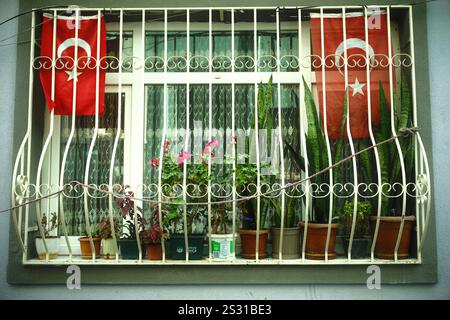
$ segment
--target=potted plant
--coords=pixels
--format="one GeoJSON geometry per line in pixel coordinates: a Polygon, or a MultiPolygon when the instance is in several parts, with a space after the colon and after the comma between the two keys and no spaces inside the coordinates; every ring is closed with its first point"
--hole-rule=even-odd
{"type": "MultiPolygon", "coordinates": [[[[176,161],[170,156],[169,151],[170,141],[166,140],[164,146],[162,172],[163,198],[171,203],[162,205],[162,211],[164,218],[163,224],[168,227],[170,238],[170,258],[178,260],[186,258],[185,237],[185,227],[186,227],[188,236],[188,245],[189,259],[194,260],[202,259],[203,253],[203,245],[205,237],[205,232],[207,211],[204,206],[198,206],[194,205],[186,207],[186,226],[184,219],[185,200],[181,198],[183,188],[184,162],[190,160],[192,156],[187,150],[179,154],[176,161]]],[[[205,183],[209,178],[207,164],[203,161],[199,164],[188,163],[187,168],[186,184],[190,192],[196,193],[187,196],[187,202],[202,202],[206,201],[206,187],[205,183]]],[[[155,170],[159,170],[159,159],[151,159],[152,166],[155,170]]]]}
{"type": "MultiPolygon", "coordinates": [[[[41,224],[43,228],[43,232],[45,237],[45,244],[47,245],[48,255],[48,259],[54,259],[58,257],[59,251],[59,236],[51,236],[50,233],[58,227],[58,221],[56,212],[50,212],[50,220],[48,221],[45,212],[42,216],[41,220],[41,224]]],[[[38,254],[38,258],[42,260],[46,260],[47,256],[45,248],[44,241],[41,236],[37,236],[35,240],[35,244],[37,253],[38,254]]]]}
{"type": "MultiPolygon", "coordinates": [[[[331,194],[325,197],[312,197],[313,216],[306,225],[305,220],[299,224],[303,233],[307,227],[305,250],[306,259],[320,260],[324,261],[329,227],[330,225],[330,231],[327,254],[329,260],[336,257],[335,247],[337,231],[340,225],[336,221],[339,217],[332,217],[331,225],[329,223],[329,199],[331,194]]],[[[321,124],[312,94],[304,79],[303,79],[305,91],[305,104],[308,128],[306,138],[306,142],[309,159],[309,174],[312,175],[326,168],[330,165],[328,161],[325,136],[321,124]]],[[[311,182],[319,188],[330,179],[328,171],[311,179],[311,182]]],[[[342,123],[345,124],[346,106],[346,102],[344,99],[344,109],[342,123]]],[[[304,161],[298,157],[297,162],[299,166],[304,166],[304,161]]],[[[343,131],[343,125],[341,125],[341,139],[343,131]]]]}
{"type": "Polygon", "coordinates": [[[159,222],[159,212],[157,206],[152,213],[152,222],[150,228],[145,230],[140,233],[142,246],[145,246],[146,254],[147,259],[152,260],[162,260],[162,239],[168,239],[167,232],[164,231],[164,225],[162,229],[159,222]]]}
{"type": "Polygon", "coordinates": [[[134,194],[127,185],[124,189],[123,196],[119,197],[116,197],[116,202],[120,208],[123,221],[121,225],[120,239],[118,240],[119,252],[120,256],[124,259],[139,259],[139,249],[138,247],[136,229],[140,232],[143,232],[143,227],[146,223],[142,213],[142,209],[136,205],[136,212],[133,198],[134,194]],[[135,218],[137,222],[137,227],[135,224],[135,218]]]}
{"type": "MultiPolygon", "coordinates": [[[[267,244],[269,235],[269,231],[266,227],[267,210],[260,210],[260,215],[259,228],[257,228],[257,198],[238,202],[238,208],[242,217],[242,228],[240,229],[241,247],[241,256],[247,259],[256,259],[256,245],[257,237],[259,240],[258,257],[263,258],[267,257],[267,244]],[[256,230],[259,229],[259,234],[256,230]]],[[[272,119],[270,113],[273,100],[272,79],[272,75],[269,80],[268,84],[260,84],[258,87],[258,133],[262,130],[266,130],[268,142],[271,146],[271,141],[272,119]]],[[[257,184],[258,169],[256,164],[249,162],[249,151],[250,147],[255,141],[248,143],[247,154],[241,155],[245,163],[236,164],[236,188],[240,191],[242,196],[249,196],[252,190],[257,184]]],[[[260,175],[260,184],[268,182],[268,175],[260,175]]],[[[270,166],[264,162],[259,164],[260,169],[265,169],[270,166]]],[[[254,119],[251,128],[255,127],[254,119]]],[[[260,203],[266,200],[261,198],[260,203]]]]}
{"type": "MultiPolygon", "coordinates": [[[[369,238],[368,234],[369,228],[369,217],[372,212],[372,205],[370,201],[358,201],[357,206],[356,217],[352,244],[351,257],[356,259],[365,258],[367,254],[369,242],[369,238]]],[[[346,201],[340,216],[340,221],[343,226],[344,234],[343,242],[346,255],[348,255],[349,239],[350,239],[353,221],[354,207],[354,202],[350,201],[346,201]]]]}
{"type": "Polygon", "coordinates": [[[217,260],[229,260],[234,258],[234,245],[233,241],[234,237],[232,231],[232,217],[230,217],[230,210],[227,210],[227,206],[224,204],[222,204],[212,209],[211,226],[212,224],[211,239],[211,245],[212,259],[217,260]]]}
{"type": "Polygon", "coordinates": [[[120,224],[115,217],[113,221],[114,225],[114,232],[109,218],[105,218],[100,221],[98,228],[101,241],[101,245],[102,257],[105,259],[115,259],[117,251],[117,245],[113,237],[113,231],[116,239],[119,239],[120,224]]]}
{"type": "MultiPolygon", "coordinates": [[[[295,203],[295,198],[289,197],[286,202],[287,203],[283,226],[283,238],[282,259],[294,259],[299,257],[300,251],[300,227],[296,224],[295,203]]],[[[269,198],[270,201],[274,210],[274,217],[273,215],[274,225],[271,230],[272,240],[272,254],[273,258],[279,258],[279,250],[281,234],[281,207],[280,203],[277,199],[269,198]]]]}
{"type": "MultiPolygon", "coordinates": [[[[381,169],[382,191],[383,195],[382,198],[381,215],[374,253],[375,257],[383,259],[393,259],[402,220],[404,224],[397,254],[398,259],[404,259],[409,257],[409,252],[412,233],[415,222],[415,215],[408,213],[414,210],[415,204],[411,202],[407,203],[406,209],[407,213],[402,219],[402,196],[385,196],[391,191],[395,192],[398,188],[395,187],[402,184],[401,169],[399,157],[395,143],[382,145],[378,149],[381,169]],[[384,186],[391,186],[390,191],[384,186]]],[[[410,93],[407,81],[404,75],[402,74],[400,90],[400,100],[401,110],[394,105],[392,109],[394,110],[394,125],[396,129],[407,128],[412,126],[413,122],[410,93]]],[[[377,142],[385,140],[391,137],[391,122],[390,109],[387,103],[381,81],[379,85],[380,99],[380,124],[375,137],[377,142]]],[[[406,183],[413,180],[415,175],[414,170],[414,145],[412,136],[409,135],[405,137],[399,137],[398,140],[402,151],[406,178],[406,183]]],[[[372,237],[374,237],[378,216],[370,216],[370,222],[372,237]]]]}
{"type": "MultiPolygon", "coordinates": [[[[80,245],[81,253],[81,257],[84,259],[91,259],[93,254],[89,236],[88,237],[87,232],[84,232],[84,235],[78,238],[80,245]]],[[[101,239],[99,235],[99,231],[98,228],[94,228],[91,232],[91,235],[95,252],[95,256],[99,258],[100,254],[101,239]]]]}

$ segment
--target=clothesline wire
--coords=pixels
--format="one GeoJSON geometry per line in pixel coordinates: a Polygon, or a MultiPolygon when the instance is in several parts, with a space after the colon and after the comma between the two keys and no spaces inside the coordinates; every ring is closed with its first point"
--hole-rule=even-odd
{"type": "MultiPolygon", "coordinates": [[[[48,6],[26,11],[18,14],[5,20],[0,23],[0,26],[8,22],[25,15],[34,12],[58,8],[64,8],[67,6],[48,6]]],[[[17,33],[0,40],[0,43],[4,41],[15,37],[20,34],[27,32],[45,23],[43,22],[33,26],[35,27],[28,28],[17,33]]],[[[424,0],[426,1],[415,2],[408,4],[412,6],[424,4],[432,2],[440,1],[442,0],[424,0]]],[[[0,47],[10,46],[11,45],[28,43],[31,41],[23,41],[11,43],[4,44],[0,45],[0,47]]],[[[306,10],[319,8],[321,6],[308,6],[304,7],[298,6],[296,9],[306,10]]],[[[167,19],[179,16],[184,15],[184,12],[179,14],[175,14],[167,17],[169,18],[167,19]]],[[[278,6],[276,10],[287,10],[287,8],[278,6]]],[[[162,19],[157,17],[156,19],[150,20],[147,22],[157,21],[162,19]]],[[[200,13],[200,11],[195,11],[191,13],[191,16],[197,13],[200,13]]],[[[368,5],[362,5],[362,7],[368,8],[368,5]]],[[[83,9],[89,10],[89,8],[80,8],[83,9]]],[[[105,7],[103,10],[104,11],[108,10],[105,7]]],[[[234,8],[238,10],[240,8],[234,8]]],[[[71,9],[76,9],[75,7],[71,9]]],[[[151,10],[151,8],[148,9],[151,10]]]]}
{"type": "MultiPolygon", "coordinates": [[[[207,202],[192,202],[182,203],[170,201],[160,201],[136,197],[130,195],[117,193],[112,191],[100,189],[91,185],[85,184],[78,181],[74,181],[70,182],[70,185],[79,186],[99,192],[111,195],[117,198],[126,198],[134,201],[145,202],[155,204],[171,205],[194,206],[217,205],[244,201],[259,197],[264,197],[274,193],[280,192],[286,189],[292,188],[316,177],[342,164],[363,153],[385,144],[390,143],[399,138],[415,134],[420,130],[418,127],[411,127],[407,128],[400,128],[397,133],[397,134],[387,139],[372,145],[352,154],[321,170],[309,176],[295,182],[285,184],[285,185],[273,190],[261,193],[258,190],[254,195],[242,197],[235,200],[226,200],[207,202]]],[[[25,206],[47,198],[53,197],[65,191],[64,186],[63,188],[55,192],[49,194],[6,209],[0,210],[0,213],[8,212],[25,206]]]]}

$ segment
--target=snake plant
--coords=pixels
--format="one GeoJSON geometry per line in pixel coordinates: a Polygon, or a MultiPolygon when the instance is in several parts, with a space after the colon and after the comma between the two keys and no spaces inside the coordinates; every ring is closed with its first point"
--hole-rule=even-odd
{"type": "MultiPolygon", "coordinates": [[[[303,79],[305,91],[305,103],[307,122],[306,146],[308,155],[309,176],[331,165],[328,160],[325,135],[311,91],[303,79]]],[[[398,194],[398,184],[402,182],[400,160],[395,142],[377,147],[380,162],[381,180],[385,194],[391,193],[398,194]],[[389,186],[396,186],[396,189],[389,190],[389,186]]],[[[412,126],[411,100],[410,93],[406,77],[402,74],[400,90],[400,111],[396,104],[398,100],[394,98],[393,113],[395,130],[412,126]]],[[[374,123],[375,133],[375,139],[377,143],[392,138],[391,117],[390,111],[381,82],[379,82],[379,108],[380,120],[379,124],[374,123]]],[[[369,183],[373,182],[377,172],[374,163],[373,152],[364,152],[357,157],[359,181],[369,183]]],[[[406,182],[410,181],[414,173],[414,147],[411,136],[398,138],[405,166],[406,182]]],[[[344,157],[344,130],[348,105],[345,93],[343,111],[339,139],[334,143],[332,163],[336,163],[344,157]]],[[[315,214],[315,222],[327,222],[329,210],[329,197],[323,198],[313,198],[312,202],[315,214]]],[[[401,205],[401,197],[390,197],[382,196],[382,215],[396,215],[400,213],[401,205]]],[[[285,147],[300,170],[305,172],[305,159],[290,145],[285,141],[285,147]]],[[[319,186],[329,181],[329,173],[324,173],[311,179],[311,182],[319,186]]],[[[333,169],[333,178],[335,184],[343,181],[343,170],[339,166],[333,169]]],[[[354,144],[359,151],[368,147],[368,139],[354,139],[354,144]]],[[[335,211],[339,212],[343,208],[338,201],[335,205],[335,211]]]]}

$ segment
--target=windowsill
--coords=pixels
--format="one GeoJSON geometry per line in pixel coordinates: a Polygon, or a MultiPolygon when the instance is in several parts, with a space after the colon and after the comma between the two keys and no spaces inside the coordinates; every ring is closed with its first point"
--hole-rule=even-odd
{"type": "Polygon", "coordinates": [[[114,259],[97,259],[94,261],[90,259],[84,259],[78,256],[74,256],[71,260],[68,256],[59,256],[58,258],[49,260],[30,259],[24,262],[24,265],[53,265],[57,266],[66,265],[87,265],[94,266],[119,265],[123,266],[144,265],[230,265],[313,265],[416,265],[422,263],[417,259],[403,259],[395,261],[391,260],[376,259],[372,260],[370,258],[364,259],[352,259],[350,262],[347,258],[339,257],[335,259],[326,261],[322,260],[294,259],[289,259],[283,260],[268,258],[256,260],[244,259],[239,257],[232,261],[210,260],[206,258],[199,260],[191,260],[187,262],[184,260],[174,260],[166,259],[166,261],[157,261],[145,259],[140,260],[114,259]]]}

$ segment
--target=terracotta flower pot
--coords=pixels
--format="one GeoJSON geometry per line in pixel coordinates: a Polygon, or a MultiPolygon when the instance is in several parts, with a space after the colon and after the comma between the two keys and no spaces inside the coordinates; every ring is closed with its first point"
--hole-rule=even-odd
{"type": "MultiPolygon", "coordinates": [[[[284,228],[283,233],[283,244],[282,259],[294,259],[299,258],[300,252],[300,227],[294,228],[284,228]]],[[[272,230],[272,239],[273,247],[272,245],[273,252],[272,254],[273,258],[279,258],[279,251],[280,237],[281,229],[273,227],[272,230]]]]}
{"type": "MultiPolygon", "coordinates": [[[[374,252],[375,257],[382,259],[394,259],[394,253],[396,244],[401,222],[401,217],[380,217],[380,220],[378,234],[374,252]]],[[[409,251],[412,231],[415,221],[415,216],[405,216],[404,226],[397,254],[398,259],[405,259],[409,257],[409,251]]],[[[377,216],[370,216],[370,224],[373,238],[375,231],[377,216]]]]}
{"type": "MultiPolygon", "coordinates": [[[[241,257],[248,259],[256,259],[256,244],[257,230],[244,230],[240,229],[241,247],[241,257]]],[[[259,258],[266,258],[267,254],[267,242],[269,231],[267,230],[259,230],[259,248],[258,252],[259,258]]]]}
{"type": "MultiPolygon", "coordinates": [[[[84,259],[88,259],[92,258],[92,252],[89,237],[80,237],[79,239],[81,252],[83,260],[84,259]]],[[[95,251],[95,255],[97,258],[100,257],[100,253],[101,239],[99,238],[93,237],[95,238],[92,238],[94,246],[95,251]]]]}
{"type": "Polygon", "coordinates": [[[154,243],[150,244],[146,244],[146,255],[147,259],[152,260],[162,260],[162,247],[161,243],[154,243]]]}
{"type": "MultiPolygon", "coordinates": [[[[308,223],[307,228],[307,234],[305,250],[305,255],[307,259],[316,260],[325,260],[325,253],[327,236],[328,228],[328,224],[312,223],[308,223]]],[[[329,242],[328,251],[328,259],[336,259],[336,253],[334,250],[336,241],[336,237],[339,226],[338,222],[331,225],[329,242]]],[[[303,222],[300,225],[301,229],[304,231],[305,226],[303,222]]]]}

